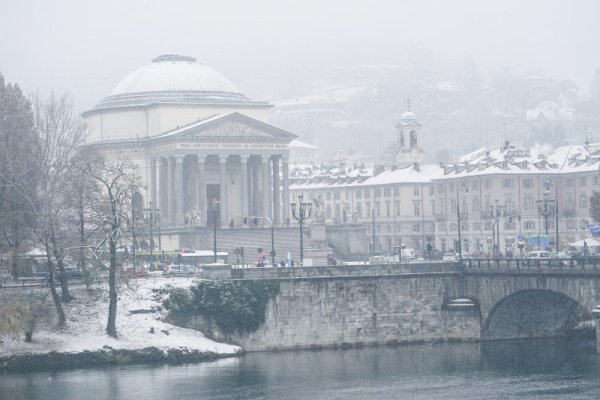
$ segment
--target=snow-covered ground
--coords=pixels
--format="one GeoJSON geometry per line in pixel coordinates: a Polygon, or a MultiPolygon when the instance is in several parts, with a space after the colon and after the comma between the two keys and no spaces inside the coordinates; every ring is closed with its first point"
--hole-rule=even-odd
{"type": "MultiPolygon", "coordinates": [[[[105,332],[108,310],[108,285],[94,286],[90,292],[81,286],[71,288],[71,293],[75,298],[69,303],[64,305],[67,318],[67,326],[61,330],[56,327],[55,311],[51,302],[52,297],[48,296],[49,309],[47,318],[42,318],[34,333],[32,343],[3,337],[0,346],[0,357],[29,353],[70,352],[95,351],[107,346],[116,349],[140,349],[148,347],[155,347],[161,349],[184,349],[221,354],[234,354],[241,351],[241,347],[216,342],[204,337],[202,333],[194,330],[177,327],[162,321],[163,312],[158,310],[161,304],[160,296],[153,289],[165,288],[169,285],[175,287],[191,286],[192,280],[188,278],[173,278],[152,277],[145,279],[139,279],[120,284],[118,291],[117,328],[118,338],[112,338],[105,332]],[[131,313],[136,310],[156,310],[152,312],[131,313]]],[[[3,292],[4,303],[10,293],[3,292]]]]}

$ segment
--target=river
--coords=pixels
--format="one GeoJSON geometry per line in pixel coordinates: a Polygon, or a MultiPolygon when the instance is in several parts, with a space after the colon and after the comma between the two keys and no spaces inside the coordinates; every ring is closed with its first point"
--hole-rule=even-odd
{"type": "Polygon", "coordinates": [[[308,400],[355,399],[515,399],[600,399],[600,357],[595,353],[594,341],[572,342],[556,340],[533,340],[489,343],[461,343],[368,348],[345,350],[299,351],[248,354],[240,358],[224,359],[214,362],[186,365],[134,366],[49,372],[0,374],[0,399],[15,400],[74,400],[117,399],[121,400],[218,399],[299,399],[308,400]]]}

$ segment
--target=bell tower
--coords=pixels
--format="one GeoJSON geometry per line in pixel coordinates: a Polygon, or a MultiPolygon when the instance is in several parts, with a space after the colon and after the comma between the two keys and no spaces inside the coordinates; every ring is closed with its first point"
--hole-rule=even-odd
{"type": "Polygon", "coordinates": [[[410,103],[410,99],[407,99],[407,106],[406,110],[401,116],[399,121],[396,125],[397,138],[398,144],[398,150],[395,158],[396,166],[402,168],[417,163],[424,163],[424,154],[423,150],[420,146],[420,137],[422,125],[419,123],[418,118],[415,113],[411,111],[410,103]]]}

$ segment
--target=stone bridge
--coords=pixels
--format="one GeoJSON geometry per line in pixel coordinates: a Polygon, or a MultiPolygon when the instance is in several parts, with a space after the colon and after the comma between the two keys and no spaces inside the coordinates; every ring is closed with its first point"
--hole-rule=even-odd
{"type": "Polygon", "coordinates": [[[226,266],[205,272],[207,278],[234,279],[268,279],[280,282],[281,292],[269,302],[265,324],[256,332],[249,335],[226,338],[241,345],[248,351],[290,348],[307,348],[419,342],[429,343],[452,340],[489,340],[565,336],[578,326],[595,324],[593,311],[600,302],[600,268],[573,266],[563,268],[535,265],[515,265],[505,264],[483,265],[450,263],[366,265],[235,270],[226,266]]]}

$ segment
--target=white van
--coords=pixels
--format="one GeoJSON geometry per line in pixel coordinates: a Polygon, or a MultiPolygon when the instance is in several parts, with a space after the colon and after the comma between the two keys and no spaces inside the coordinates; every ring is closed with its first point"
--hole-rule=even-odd
{"type": "Polygon", "coordinates": [[[532,259],[550,259],[550,252],[548,251],[533,251],[528,253],[527,258],[532,259]]]}

